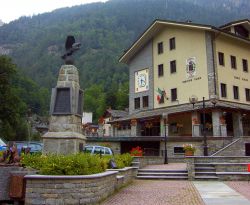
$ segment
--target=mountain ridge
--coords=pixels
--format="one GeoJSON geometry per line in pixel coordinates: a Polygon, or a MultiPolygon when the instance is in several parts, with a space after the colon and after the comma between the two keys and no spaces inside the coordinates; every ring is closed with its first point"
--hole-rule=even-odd
{"type": "Polygon", "coordinates": [[[122,107],[114,96],[120,88],[128,84],[128,70],[126,65],[118,63],[118,59],[123,53],[150,24],[156,19],[180,21],[185,21],[190,20],[195,23],[205,24],[218,26],[235,20],[249,18],[250,14],[247,10],[249,7],[246,0],[226,0],[217,1],[213,0],[208,4],[206,0],[156,0],[111,0],[104,3],[95,3],[58,9],[50,12],[29,17],[22,17],[8,24],[4,24],[0,29],[0,54],[5,54],[11,56],[13,60],[18,66],[21,72],[49,90],[55,86],[59,69],[63,62],[60,57],[64,50],[64,43],[67,35],[74,35],[77,41],[82,42],[82,49],[77,52],[75,58],[75,65],[79,68],[81,88],[88,89],[95,85],[106,94],[105,100],[107,105],[113,108],[123,108],[129,104],[123,103],[122,107]]]}

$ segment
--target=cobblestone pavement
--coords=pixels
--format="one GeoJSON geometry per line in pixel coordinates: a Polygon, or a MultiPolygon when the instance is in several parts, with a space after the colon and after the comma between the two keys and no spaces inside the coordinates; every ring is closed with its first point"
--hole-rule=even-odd
{"type": "Polygon", "coordinates": [[[170,170],[186,170],[187,168],[187,164],[185,163],[168,163],[170,164],[158,165],[149,165],[143,168],[144,169],[155,169],[170,170]]]}
{"type": "Polygon", "coordinates": [[[249,200],[250,200],[250,182],[246,181],[228,181],[230,182],[225,182],[225,184],[226,184],[233,189],[239,193],[244,196],[249,200]]]}
{"type": "Polygon", "coordinates": [[[204,205],[204,204],[198,192],[195,188],[192,182],[186,181],[171,181],[149,180],[135,180],[132,184],[122,189],[116,194],[107,199],[102,205],[158,205],[204,205]]]}

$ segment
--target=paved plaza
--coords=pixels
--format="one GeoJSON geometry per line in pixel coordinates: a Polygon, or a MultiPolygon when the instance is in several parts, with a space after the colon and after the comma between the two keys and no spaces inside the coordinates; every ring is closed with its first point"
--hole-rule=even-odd
{"type": "Polygon", "coordinates": [[[209,182],[199,181],[192,182],[188,181],[180,181],[146,180],[135,180],[133,184],[126,187],[122,189],[116,194],[107,199],[102,205],[138,205],[142,204],[147,205],[250,205],[250,183],[246,182],[221,182],[213,181],[209,182]]]}
{"type": "MultiPolygon", "coordinates": [[[[250,182],[246,181],[230,181],[226,182],[214,181],[194,181],[172,180],[135,180],[132,184],[122,189],[117,193],[110,197],[101,204],[104,205],[138,205],[142,204],[147,205],[250,205],[250,182]]],[[[186,169],[186,163],[171,163],[166,165],[150,165],[143,168],[154,169],[180,170],[186,169]]]]}
{"type": "Polygon", "coordinates": [[[202,200],[198,192],[195,188],[192,182],[186,181],[174,181],[152,180],[135,180],[133,184],[126,187],[121,190],[115,195],[109,198],[101,205],[181,205],[185,204],[196,205],[205,205],[202,200]]]}

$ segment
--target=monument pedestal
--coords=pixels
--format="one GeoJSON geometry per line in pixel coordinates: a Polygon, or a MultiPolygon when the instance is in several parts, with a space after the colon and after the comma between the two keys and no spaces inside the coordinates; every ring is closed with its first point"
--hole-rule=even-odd
{"type": "Polygon", "coordinates": [[[75,154],[79,152],[79,150],[83,150],[84,144],[85,146],[86,137],[83,135],[79,133],[73,132],[48,132],[44,135],[43,136],[43,145],[44,143],[43,153],[46,154],[52,153],[55,154],[75,154]]]}
{"type": "Polygon", "coordinates": [[[43,140],[43,153],[46,154],[50,153],[55,154],[68,154],[77,153],[80,151],[82,151],[85,144],[86,138],[82,133],[82,123],[81,125],[82,108],[83,92],[80,88],[79,83],[79,77],[77,68],[73,65],[63,65],[60,70],[57,85],[52,91],[50,110],[51,118],[50,116],[49,132],[42,136],[43,140]]]}

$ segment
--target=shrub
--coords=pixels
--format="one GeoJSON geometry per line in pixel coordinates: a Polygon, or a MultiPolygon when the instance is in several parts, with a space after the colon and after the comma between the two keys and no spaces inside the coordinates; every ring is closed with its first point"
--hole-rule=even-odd
{"type": "Polygon", "coordinates": [[[21,162],[23,166],[33,168],[38,170],[39,174],[50,175],[88,175],[103,172],[107,169],[107,164],[105,160],[96,155],[92,155],[80,153],[81,154],[63,155],[24,155],[21,161],[21,162]]]}
{"type": "Polygon", "coordinates": [[[120,169],[126,167],[131,166],[131,165],[133,159],[129,153],[125,153],[127,154],[117,155],[114,156],[117,167],[118,168],[120,169]]]}

